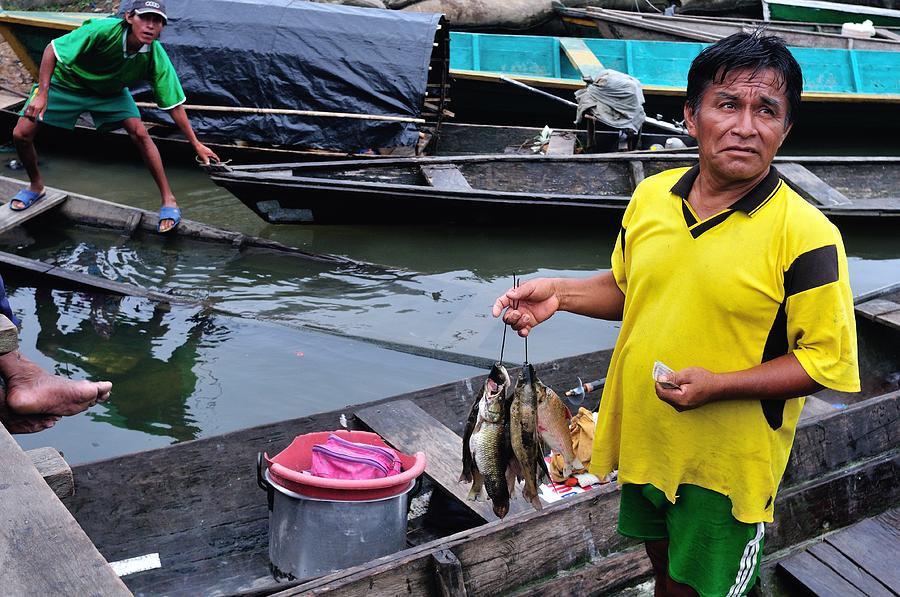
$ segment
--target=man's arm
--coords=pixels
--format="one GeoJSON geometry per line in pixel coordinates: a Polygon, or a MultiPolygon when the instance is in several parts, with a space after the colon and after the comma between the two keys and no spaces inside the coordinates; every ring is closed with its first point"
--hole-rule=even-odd
{"type": "Polygon", "coordinates": [[[178,105],[168,111],[174,122],[193,146],[195,151],[204,164],[209,164],[210,160],[220,161],[218,156],[214,152],[199,141],[190,123],[183,105],[178,105]]]}
{"type": "Polygon", "coordinates": [[[38,119],[42,119],[47,106],[49,86],[57,61],[55,52],[51,43],[46,46],[43,53],[39,71],[38,89],[36,94],[24,111],[24,116],[32,120],[38,119]]]}
{"type": "Polygon", "coordinates": [[[606,271],[589,278],[540,278],[528,281],[497,298],[492,309],[492,315],[497,318],[506,310],[502,320],[509,325],[523,337],[527,336],[532,328],[547,319],[560,310],[602,319],[621,320],[625,298],[617,284],[611,271],[606,271]]]}
{"type": "Polygon", "coordinates": [[[723,373],[714,373],[700,367],[692,367],[664,376],[656,381],[666,381],[680,385],[679,389],[665,388],[657,382],[655,386],[658,397],[680,411],[696,408],[714,401],[743,399],[764,400],[787,399],[805,396],[820,390],[822,386],[811,378],[802,367],[794,354],[787,354],[746,370],[723,373]]]}

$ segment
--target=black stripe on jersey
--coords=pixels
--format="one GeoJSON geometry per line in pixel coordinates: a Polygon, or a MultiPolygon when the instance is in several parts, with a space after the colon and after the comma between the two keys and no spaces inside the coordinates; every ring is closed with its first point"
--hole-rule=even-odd
{"type": "Polygon", "coordinates": [[[808,251],[796,258],[787,271],[784,278],[785,298],[799,293],[808,290],[829,284],[837,281],[839,276],[838,265],[837,246],[832,244],[808,251]]]}
{"type": "Polygon", "coordinates": [[[690,229],[691,234],[694,239],[698,238],[702,234],[721,223],[734,213],[732,210],[728,210],[717,215],[690,229]]]}
{"type": "Polygon", "coordinates": [[[696,219],[690,210],[686,199],[682,199],[682,205],[683,215],[686,223],[689,228],[697,223],[696,219]]]}

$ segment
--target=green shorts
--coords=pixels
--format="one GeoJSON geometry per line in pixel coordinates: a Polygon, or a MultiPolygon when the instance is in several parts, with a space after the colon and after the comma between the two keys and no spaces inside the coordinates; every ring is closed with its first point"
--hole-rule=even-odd
{"type": "Polygon", "coordinates": [[[749,524],[738,521],[732,515],[732,503],[726,496],[697,486],[684,484],[679,487],[676,503],[671,505],[663,492],[651,485],[626,484],[621,487],[621,499],[618,526],[619,534],[643,540],[668,539],[669,576],[676,581],[690,586],[703,597],[744,595],[756,583],[763,547],[764,523],[749,524]]]}
{"type": "MultiPolygon", "coordinates": [[[[48,95],[47,107],[41,123],[73,130],[79,116],[85,112],[90,112],[96,128],[102,131],[112,130],[121,126],[122,121],[129,118],[140,118],[140,113],[128,89],[124,88],[120,94],[107,97],[79,93],[55,84],[51,82],[48,95]]],[[[38,86],[34,85],[25,104],[19,114],[23,116],[24,110],[36,94],[38,86]]]]}

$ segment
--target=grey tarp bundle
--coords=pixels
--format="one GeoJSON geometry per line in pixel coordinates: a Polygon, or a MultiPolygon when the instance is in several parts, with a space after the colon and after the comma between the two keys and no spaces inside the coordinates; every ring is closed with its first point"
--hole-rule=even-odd
{"type": "MultiPolygon", "coordinates": [[[[435,34],[441,15],[408,13],[290,0],[168,0],[167,7],[168,22],[160,39],[175,67],[187,95],[187,104],[286,109],[420,117],[435,34]]],[[[235,139],[280,145],[352,151],[370,148],[412,146],[419,139],[416,124],[339,118],[189,111],[190,121],[197,131],[235,139]]],[[[149,111],[146,118],[169,122],[159,111],[149,111]]],[[[147,91],[135,99],[153,100],[147,91]]]]}
{"type": "Polygon", "coordinates": [[[640,83],[635,77],[611,69],[604,69],[598,73],[586,87],[575,92],[578,104],[575,122],[580,122],[585,112],[590,111],[597,120],[616,129],[628,130],[634,133],[639,132],[645,120],[645,113],[643,108],[644,98],[640,83]]]}

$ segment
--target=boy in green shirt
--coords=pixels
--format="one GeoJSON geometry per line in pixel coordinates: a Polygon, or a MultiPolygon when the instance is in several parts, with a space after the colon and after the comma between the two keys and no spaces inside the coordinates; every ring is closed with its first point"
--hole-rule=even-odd
{"type": "Polygon", "coordinates": [[[157,228],[161,234],[173,230],[181,220],[181,214],[165,174],[159,152],[140,119],[140,114],[128,88],[139,81],[150,81],[159,108],[167,110],[205,165],[219,157],[197,139],[182,105],[186,99],[176,73],[158,38],[167,21],[163,0],[134,0],[124,19],[111,18],[86,21],[80,28],[52,41],[44,51],[39,72],[39,83],[34,86],[13,133],[17,151],[30,179],[30,186],[16,194],[9,203],[12,210],[24,210],[44,196],[43,178],[38,168],[34,142],[39,122],[72,129],[82,112],[91,112],[95,124],[99,130],[125,129],[138,148],[161,193],[161,206],[157,228]]]}

